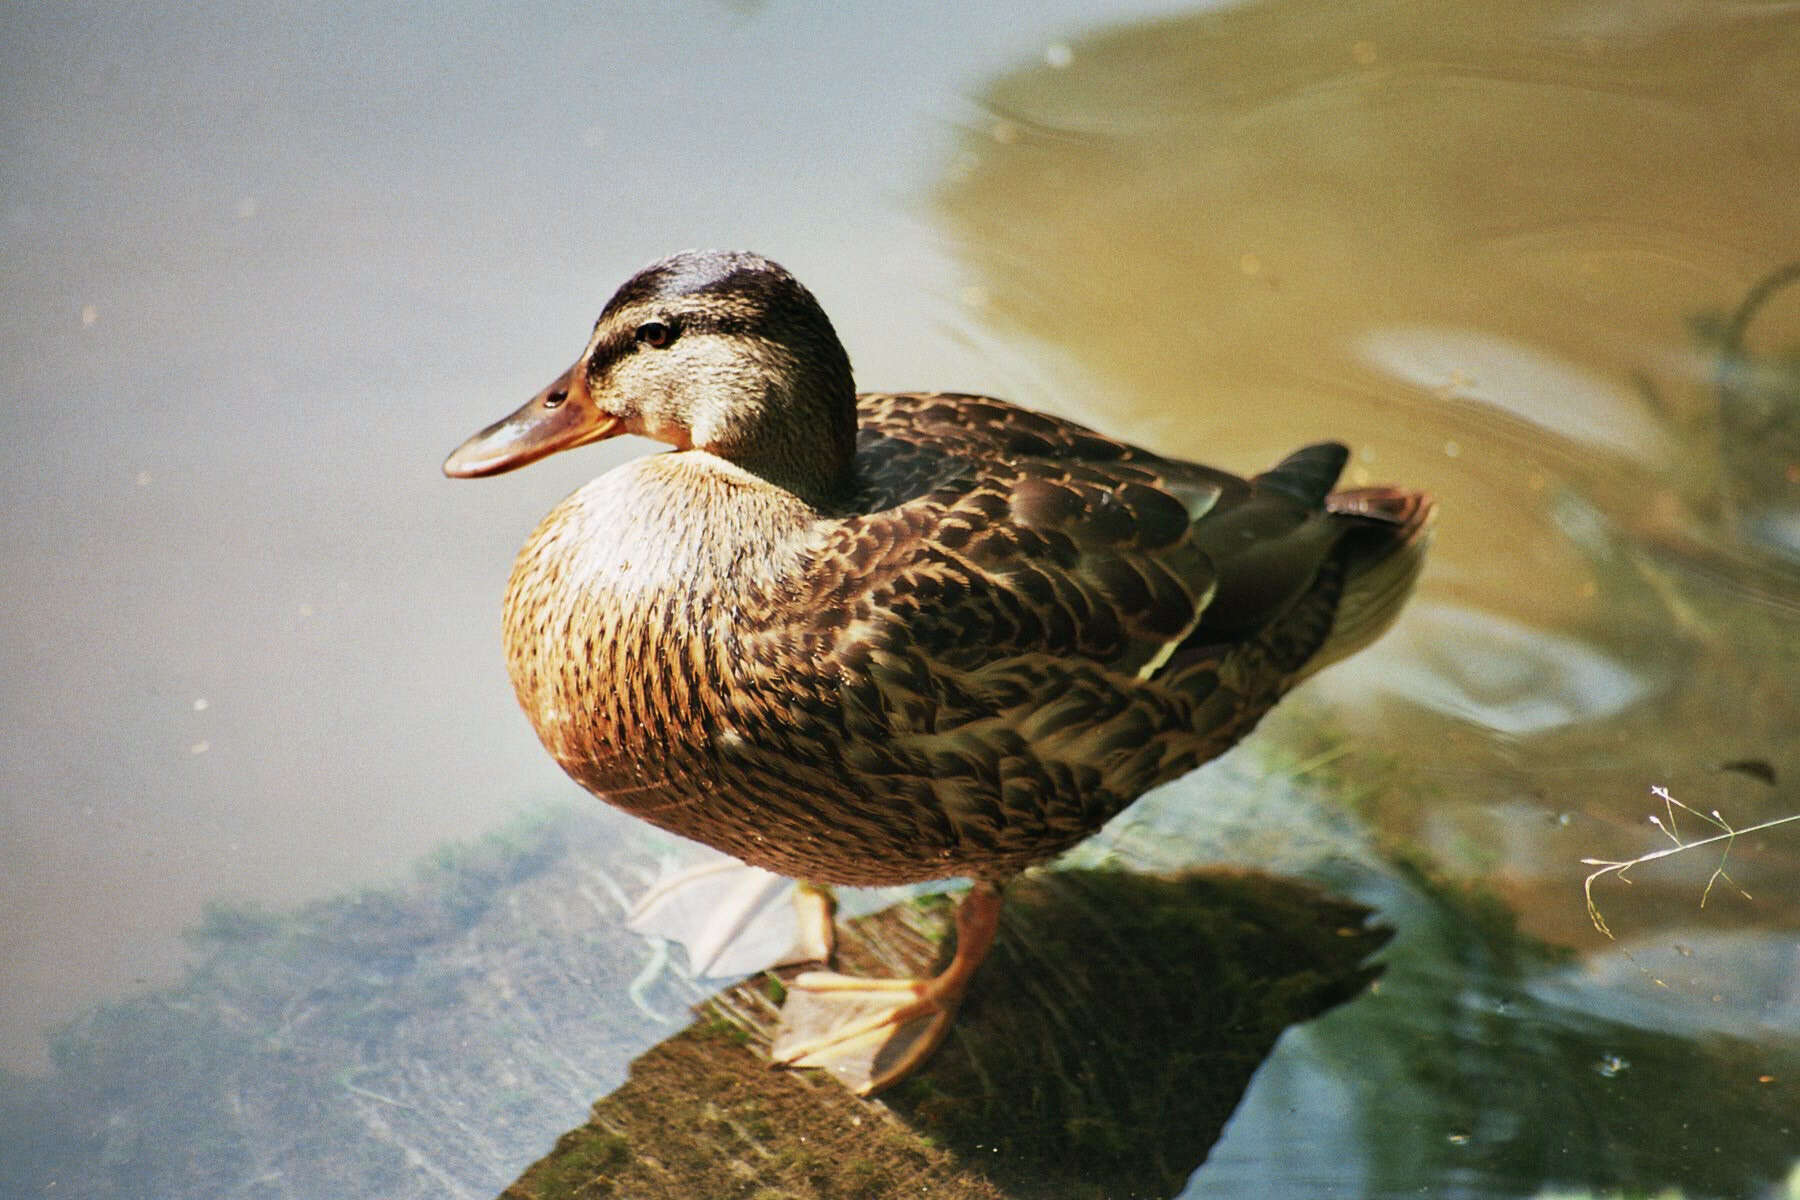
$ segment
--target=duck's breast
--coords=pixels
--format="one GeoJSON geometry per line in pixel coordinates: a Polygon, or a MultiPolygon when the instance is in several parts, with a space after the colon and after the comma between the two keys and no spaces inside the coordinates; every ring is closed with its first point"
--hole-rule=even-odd
{"type": "Polygon", "coordinates": [[[717,748],[733,739],[732,714],[756,701],[745,693],[741,640],[757,609],[768,607],[812,513],[797,502],[767,495],[754,479],[710,456],[691,452],[637,460],[598,478],[571,495],[542,521],[518,556],[508,588],[505,619],[508,667],[519,702],[550,753],[576,781],[630,810],[670,801],[656,792],[694,792],[711,778],[717,748]]]}

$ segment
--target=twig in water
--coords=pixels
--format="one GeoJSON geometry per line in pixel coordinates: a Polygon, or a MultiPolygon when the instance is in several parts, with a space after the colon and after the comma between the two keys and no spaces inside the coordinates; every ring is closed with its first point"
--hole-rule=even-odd
{"type": "Polygon", "coordinates": [[[1666,819],[1653,814],[1648,818],[1673,842],[1673,846],[1625,861],[1584,858],[1580,863],[1600,868],[1586,877],[1584,885],[1587,912],[1596,929],[1610,939],[1614,936],[1599,909],[1593,891],[1595,882],[1603,876],[1614,874],[1628,885],[1631,881],[1626,872],[1635,866],[1721,842],[1725,843],[1718,866],[1709,878],[1701,898],[1701,908],[1705,905],[1715,884],[1723,880],[1747,899],[1752,897],[1726,873],[1725,868],[1731,847],[1736,837],[1762,831],[1800,819],[1800,813],[1761,823],[1742,830],[1734,830],[1716,809],[1709,814],[1700,812],[1674,798],[1664,787],[1654,786],[1651,793],[1664,800],[1666,819]],[[1675,814],[1677,807],[1723,831],[1696,841],[1684,842],[1679,834],[1675,814]]]}

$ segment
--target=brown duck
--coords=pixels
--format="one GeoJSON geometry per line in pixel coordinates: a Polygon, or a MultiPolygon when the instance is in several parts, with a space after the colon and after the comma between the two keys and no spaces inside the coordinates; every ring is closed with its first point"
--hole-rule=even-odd
{"type": "Polygon", "coordinates": [[[1294,684],[1372,641],[1397,614],[1421,567],[1433,505],[1423,494],[1384,487],[1332,493],[1347,451],[1335,442],[1305,447],[1252,479],[1143,451],[1066,421],[972,394],[855,394],[849,359],[816,299],[779,265],[750,253],[685,252],[646,267],[609,300],[578,362],[520,409],[458,447],[444,466],[454,478],[497,474],[571,447],[630,432],[674,447],[616,468],[572,494],[544,519],[517,557],[505,601],[505,643],[515,693],[550,754],[585,788],[636,816],[766,869],[815,882],[873,886],[969,875],[953,962],[935,979],[875,981],[813,971],[792,985],[812,1006],[844,1011],[827,1033],[778,1040],[777,1060],[806,1066],[864,1062],[855,1080],[869,1093],[908,1073],[937,1046],[994,935],[1003,881],[1079,842],[1142,794],[1230,748],[1294,684]]]}

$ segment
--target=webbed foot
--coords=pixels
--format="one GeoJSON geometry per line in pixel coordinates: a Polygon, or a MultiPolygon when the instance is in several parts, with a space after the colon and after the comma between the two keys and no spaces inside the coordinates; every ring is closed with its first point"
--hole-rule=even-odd
{"type": "Polygon", "coordinates": [[[790,982],[772,1055],[776,1065],[828,1068],[859,1095],[871,1096],[915,1071],[945,1039],[974,973],[991,948],[997,928],[1001,896],[992,883],[978,882],[960,903],[956,915],[958,938],[955,956],[943,972],[928,979],[868,979],[829,972],[805,972],[790,982]]]}

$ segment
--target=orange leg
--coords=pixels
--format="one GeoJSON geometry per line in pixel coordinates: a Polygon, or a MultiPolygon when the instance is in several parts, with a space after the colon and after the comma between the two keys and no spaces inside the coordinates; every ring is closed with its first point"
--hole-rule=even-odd
{"type": "Polygon", "coordinates": [[[792,982],[772,1057],[778,1065],[831,1068],[861,1095],[872,1095],[914,1071],[943,1041],[975,973],[994,943],[1001,903],[999,889],[992,883],[978,881],[957,907],[958,942],[954,957],[944,971],[928,979],[867,979],[828,972],[805,972],[792,982]]]}

